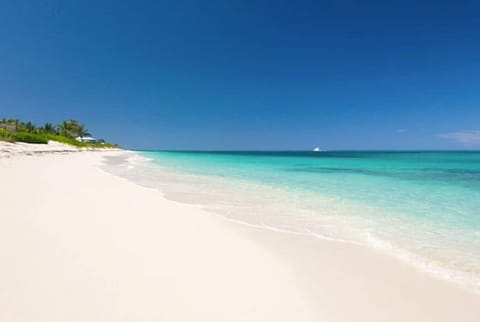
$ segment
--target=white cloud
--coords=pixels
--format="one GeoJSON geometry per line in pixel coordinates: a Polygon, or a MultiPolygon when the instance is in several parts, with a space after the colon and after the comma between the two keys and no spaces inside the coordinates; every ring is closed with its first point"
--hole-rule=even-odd
{"type": "Polygon", "coordinates": [[[480,145],[480,130],[474,130],[472,131],[461,131],[442,134],[438,134],[437,137],[444,139],[451,140],[464,145],[469,146],[480,145]]]}

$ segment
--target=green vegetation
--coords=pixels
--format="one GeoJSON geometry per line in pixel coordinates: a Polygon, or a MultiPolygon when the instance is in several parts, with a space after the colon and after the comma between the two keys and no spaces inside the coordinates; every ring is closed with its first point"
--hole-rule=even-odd
{"type": "Polygon", "coordinates": [[[75,120],[66,120],[57,125],[53,125],[52,123],[46,123],[43,125],[38,127],[30,122],[22,122],[16,119],[8,119],[4,118],[0,120],[0,141],[33,143],[38,144],[46,144],[51,140],[79,147],[119,147],[115,144],[106,142],[102,139],[98,139],[93,142],[82,142],[75,139],[78,137],[85,137],[90,135],[85,125],[75,120]]]}

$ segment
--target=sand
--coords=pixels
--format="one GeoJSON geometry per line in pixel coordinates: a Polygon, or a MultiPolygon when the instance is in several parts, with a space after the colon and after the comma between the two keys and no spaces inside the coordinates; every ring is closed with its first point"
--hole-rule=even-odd
{"type": "Polygon", "coordinates": [[[49,141],[48,144],[31,144],[19,142],[17,143],[13,143],[2,141],[0,141],[0,159],[4,158],[8,158],[20,156],[27,156],[49,154],[59,154],[76,152],[95,151],[117,151],[120,149],[112,148],[99,149],[97,148],[90,148],[84,147],[80,148],[66,144],[54,141],[49,141]]]}
{"type": "Polygon", "coordinates": [[[367,248],[306,236],[268,231],[231,222],[217,215],[207,213],[198,208],[165,200],[159,191],[142,187],[103,171],[100,167],[103,157],[127,152],[110,151],[26,156],[21,153],[0,160],[0,321],[56,322],[77,321],[127,322],[172,321],[370,321],[480,321],[480,296],[433,277],[391,257],[367,248]]]}

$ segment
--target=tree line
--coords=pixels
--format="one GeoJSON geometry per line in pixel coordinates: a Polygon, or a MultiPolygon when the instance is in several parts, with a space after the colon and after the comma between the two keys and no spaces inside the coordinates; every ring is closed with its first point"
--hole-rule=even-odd
{"type": "Polygon", "coordinates": [[[76,120],[71,119],[63,121],[55,125],[52,123],[45,123],[41,126],[37,126],[31,122],[24,122],[17,119],[12,119],[2,118],[0,121],[0,141],[46,144],[50,141],[55,141],[72,145],[79,147],[117,147],[117,144],[109,143],[102,139],[96,139],[95,141],[85,142],[75,138],[90,136],[89,132],[85,125],[76,120]]]}
{"type": "Polygon", "coordinates": [[[4,118],[0,120],[0,125],[7,126],[9,125],[14,128],[14,131],[32,133],[39,133],[60,135],[69,138],[74,138],[79,137],[90,136],[89,132],[85,125],[76,120],[71,119],[63,121],[57,125],[47,122],[40,126],[37,126],[31,122],[23,122],[17,119],[10,119],[4,118]]]}

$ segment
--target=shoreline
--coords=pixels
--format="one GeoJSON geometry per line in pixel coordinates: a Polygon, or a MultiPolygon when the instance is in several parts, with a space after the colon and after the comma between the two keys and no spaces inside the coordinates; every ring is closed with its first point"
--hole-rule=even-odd
{"type": "Polygon", "coordinates": [[[131,152],[110,151],[101,153],[48,154],[40,156],[0,159],[1,193],[8,201],[0,218],[0,250],[5,256],[0,269],[0,320],[17,321],[124,321],[258,321],[477,321],[480,314],[480,296],[422,272],[399,260],[366,247],[319,239],[313,236],[283,233],[236,223],[220,216],[164,198],[158,190],[142,187],[128,180],[113,175],[100,168],[104,156],[131,152]]]}
{"type": "MultiPolygon", "coordinates": [[[[342,235],[335,232],[310,230],[307,222],[303,227],[298,225],[294,226],[284,225],[282,221],[276,221],[271,218],[264,218],[259,221],[252,220],[252,216],[233,216],[226,210],[221,207],[211,207],[213,199],[209,195],[212,191],[205,193],[197,189],[183,188],[170,188],[170,185],[191,186],[200,182],[203,186],[218,185],[220,180],[223,187],[233,195],[247,190],[242,181],[234,178],[222,179],[212,179],[208,174],[192,173],[185,169],[179,170],[161,162],[150,155],[146,155],[141,152],[133,151],[133,155],[108,159],[105,168],[107,172],[121,177],[145,187],[156,189],[168,200],[181,204],[195,206],[206,211],[220,216],[235,223],[282,233],[294,234],[304,236],[311,236],[324,240],[346,243],[352,245],[366,247],[371,250],[394,258],[435,278],[442,280],[480,295],[480,276],[457,267],[449,267],[440,263],[392,243],[387,239],[382,239],[371,232],[366,239],[363,235],[364,230],[357,229],[357,235],[342,235]],[[237,185],[244,188],[237,190],[233,190],[237,185]]],[[[213,204],[229,205],[228,200],[224,200],[221,194],[215,191],[220,199],[215,200],[213,204]]],[[[254,214],[261,218],[263,213],[261,209],[255,209],[254,214]]],[[[249,194],[249,201],[258,200],[257,195],[249,194]]],[[[284,206],[289,207],[279,199],[278,203],[284,206]]],[[[288,208],[291,212],[295,213],[295,208],[288,208]]],[[[284,199],[289,197],[283,194],[284,199]]],[[[238,209],[243,209],[244,205],[238,209]]],[[[277,195],[282,192],[276,192],[277,195]]]]}

